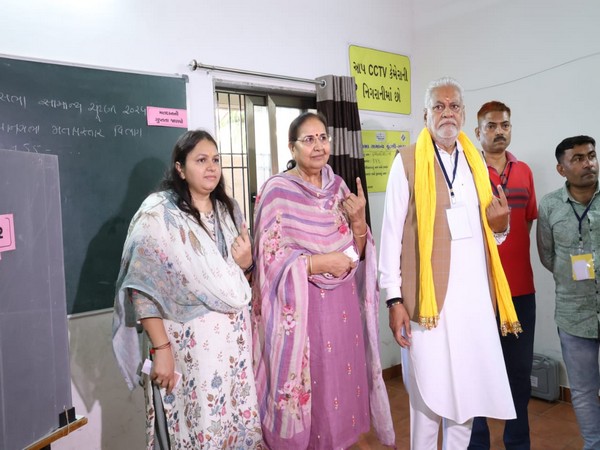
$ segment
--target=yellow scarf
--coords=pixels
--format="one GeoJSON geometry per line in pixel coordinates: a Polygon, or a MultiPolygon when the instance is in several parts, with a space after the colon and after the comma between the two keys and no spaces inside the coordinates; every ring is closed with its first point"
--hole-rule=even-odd
{"type": "MultiPolygon", "coordinates": [[[[416,143],[415,162],[415,203],[417,219],[420,273],[419,286],[419,323],[428,329],[436,327],[439,319],[436,301],[431,260],[433,244],[433,236],[436,205],[436,199],[434,149],[432,139],[428,129],[424,128],[420,134],[416,143]]],[[[486,209],[493,197],[487,169],[483,162],[479,153],[466,135],[461,131],[458,138],[473,176],[479,200],[480,210],[491,266],[491,273],[493,280],[500,317],[500,327],[503,336],[513,332],[516,336],[522,329],[517,317],[512,300],[510,289],[500,260],[495,237],[486,220],[486,209]]]]}

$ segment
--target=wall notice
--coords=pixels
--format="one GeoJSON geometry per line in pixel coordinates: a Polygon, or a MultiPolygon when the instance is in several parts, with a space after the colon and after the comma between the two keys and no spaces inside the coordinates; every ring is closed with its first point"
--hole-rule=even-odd
{"type": "Polygon", "coordinates": [[[407,56],[351,45],[349,51],[350,72],[355,79],[357,86],[357,100],[359,109],[365,110],[406,114],[410,114],[411,110],[410,62],[407,56]]]}
{"type": "Polygon", "coordinates": [[[147,106],[146,108],[147,114],[147,124],[150,126],[159,126],[181,128],[187,128],[187,110],[183,109],[177,109],[147,106]]]}
{"type": "Polygon", "coordinates": [[[387,131],[363,130],[362,134],[363,154],[364,152],[367,187],[369,193],[378,192],[385,192],[390,168],[397,151],[402,147],[409,145],[410,137],[408,131],[387,131]]]}
{"type": "Polygon", "coordinates": [[[2,214],[0,217],[0,260],[1,258],[1,253],[5,251],[14,250],[16,249],[15,236],[13,214],[2,214]]]}

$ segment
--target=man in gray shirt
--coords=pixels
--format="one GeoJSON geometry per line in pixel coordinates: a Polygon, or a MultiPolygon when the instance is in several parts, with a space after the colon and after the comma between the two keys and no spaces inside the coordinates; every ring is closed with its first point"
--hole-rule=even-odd
{"type": "Polygon", "coordinates": [[[556,148],[557,172],[567,180],[563,187],[546,195],[540,202],[537,229],[538,250],[542,264],[554,274],[556,299],[555,318],[561,343],[562,353],[568,375],[573,405],[586,449],[600,449],[600,401],[598,395],[600,388],[600,371],[599,367],[600,345],[599,331],[600,299],[598,280],[600,276],[600,205],[598,179],[598,165],[594,139],[588,136],[575,136],[563,140],[556,148]]]}

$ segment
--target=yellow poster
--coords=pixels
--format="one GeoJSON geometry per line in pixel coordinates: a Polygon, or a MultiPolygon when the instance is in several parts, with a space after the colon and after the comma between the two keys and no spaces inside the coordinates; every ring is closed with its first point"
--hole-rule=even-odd
{"type": "Polygon", "coordinates": [[[359,110],[365,110],[406,114],[410,114],[411,110],[410,62],[407,56],[361,47],[350,45],[349,52],[350,73],[355,79],[357,86],[357,101],[359,110]]]}
{"type": "Polygon", "coordinates": [[[369,193],[378,192],[385,192],[390,168],[397,151],[402,147],[409,145],[410,141],[409,131],[390,131],[362,130],[362,141],[365,164],[367,187],[369,193]]]}

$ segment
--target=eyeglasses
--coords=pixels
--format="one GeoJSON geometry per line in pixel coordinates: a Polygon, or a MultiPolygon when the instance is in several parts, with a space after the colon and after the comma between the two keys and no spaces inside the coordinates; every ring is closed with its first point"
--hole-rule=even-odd
{"type": "Polygon", "coordinates": [[[320,144],[324,145],[331,142],[331,136],[325,133],[315,135],[308,135],[302,138],[297,139],[294,141],[303,143],[306,147],[312,147],[317,144],[317,140],[320,144]]]}

